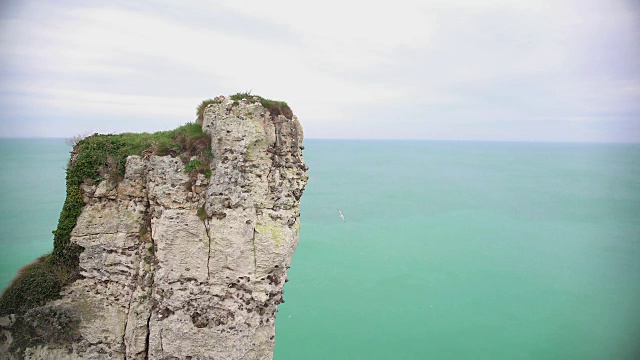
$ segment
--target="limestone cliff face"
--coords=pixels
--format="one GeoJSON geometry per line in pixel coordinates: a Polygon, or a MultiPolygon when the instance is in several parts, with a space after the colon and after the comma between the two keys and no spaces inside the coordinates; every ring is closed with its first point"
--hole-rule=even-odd
{"type": "MultiPolygon", "coordinates": [[[[84,247],[79,259],[83,277],[64,289],[62,298],[34,310],[70,314],[80,319],[76,340],[69,344],[49,344],[26,349],[23,353],[27,359],[269,359],[273,357],[277,305],[283,302],[283,287],[299,235],[299,201],[308,178],[302,156],[302,129],[296,117],[273,116],[258,102],[220,97],[204,111],[203,130],[211,135],[212,169],[210,179],[201,174],[189,177],[181,159],[168,156],[131,156],[127,158],[125,178],[117,183],[106,180],[96,185],[83,185],[82,190],[86,204],[72,233],[72,241],[84,247]]],[[[4,346],[0,346],[0,356],[11,341],[11,317],[2,318],[4,346]]]]}

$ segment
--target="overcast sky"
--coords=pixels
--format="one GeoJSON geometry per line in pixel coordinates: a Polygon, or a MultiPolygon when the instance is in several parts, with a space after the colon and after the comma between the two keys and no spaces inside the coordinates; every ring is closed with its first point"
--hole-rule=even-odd
{"type": "Polygon", "coordinates": [[[194,119],[196,107],[202,99],[248,90],[271,99],[287,101],[301,121],[307,138],[362,138],[640,142],[640,2],[632,0],[518,0],[334,1],[107,1],[4,1],[0,2],[0,136],[68,137],[79,133],[169,130],[194,119]]]}

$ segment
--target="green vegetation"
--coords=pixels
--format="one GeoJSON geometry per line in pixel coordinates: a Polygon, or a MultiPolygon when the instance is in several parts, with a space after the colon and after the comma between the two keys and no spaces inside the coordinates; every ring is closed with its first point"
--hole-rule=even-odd
{"type": "Polygon", "coordinates": [[[250,94],[250,92],[245,92],[243,93],[238,93],[231,95],[231,99],[234,100],[239,101],[243,99],[247,99],[251,103],[255,102],[254,98],[258,98],[261,104],[266,108],[277,106],[278,107],[289,107],[286,102],[282,101],[276,101],[264,98],[260,96],[256,95],[250,94]]]}
{"type": "MultiPolygon", "coordinates": [[[[282,115],[289,119],[291,119],[293,115],[292,111],[286,102],[267,99],[257,95],[251,94],[249,90],[248,92],[236,93],[230,97],[233,101],[231,106],[237,106],[242,99],[246,99],[250,103],[260,102],[262,106],[269,110],[272,118],[282,115]]],[[[203,121],[205,108],[211,104],[219,103],[219,100],[215,99],[206,99],[199,104],[196,110],[197,118],[196,123],[202,124],[203,121]]]]}
{"type": "Polygon", "coordinates": [[[276,117],[279,115],[283,115],[287,118],[291,119],[293,115],[292,111],[286,102],[282,101],[277,101],[269,99],[266,99],[260,96],[250,94],[250,92],[245,92],[243,93],[238,93],[231,95],[231,99],[235,101],[239,101],[243,99],[247,99],[251,104],[257,101],[253,98],[257,98],[263,107],[265,107],[270,113],[272,117],[276,117]]]}
{"type": "Polygon", "coordinates": [[[198,209],[196,213],[197,216],[202,220],[206,219],[207,215],[205,210],[204,205],[198,209]]]}
{"type": "Polygon", "coordinates": [[[144,225],[141,225],[139,231],[139,237],[141,238],[148,234],[149,232],[148,228],[144,225]]]}
{"type": "Polygon", "coordinates": [[[124,175],[126,158],[131,155],[165,155],[178,156],[199,171],[205,171],[211,159],[210,136],[203,132],[200,124],[189,123],[174,130],[161,132],[136,134],[131,133],[102,135],[95,134],[78,141],[74,149],[72,158],[67,169],[66,180],[67,194],[54,235],[54,247],[53,252],[24,267],[0,298],[0,316],[12,313],[23,314],[27,311],[59,297],[59,293],[63,286],[74,281],[81,276],[78,269],[79,255],[84,248],[70,242],[71,233],[84,206],[80,184],[95,184],[105,179],[115,182],[120,181],[124,175]],[[195,155],[197,159],[189,161],[195,155]]]}
{"type": "Polygon", "coordinates": [[[22,354],[16,352],[27,347],[31,347],[43,344],[68,344],[79,339],[78,329],[80,324],[80,318],[71,311],[66,309],[54,307],[44,306],[45,307],[28,310],[23,316],[17,318],[15,323],[12,328],[12,333],[14,340],[11,345],[9,350],[22,359],[22,354]]]}
{"type": "Polygon", "coordinates": [[[29,309],[43,304],[48,300],[57,298],[58,294],[63,283],[70,280],[76,272],[63,265],[56,262],[52,261],[52,255],[48,254],[39,258],[34,262],[22,268],[19,272],[17,276],[3,294],[0,303],[0,315],[4,315],[12,313],[22,313],[29,309]]]}
{"type": "Polygon", "coordinates": [[[211,104],[218,103],[218,101],[214,99],[206,99],[201,102],[198,106],[196,110],[197,119],[195,123],[202,124],[204,116],[204,112],[207,106],[211,104]]]}
{"type": "MultiPolygon", "coordinates": [[[[207,178],[211,176],[210,162],[204,162],[199,159],[193,159],[185,164],[185,171],[191,175],[199,173],[203,173],[207,178]]],[[[192,185],[190,180],[189,187],[192,185]]]]}
{"type": "Polygon", "coordinates": [[[197,159],[194,159],[185,164],[185,172],[190,173],[195,170],[196,170],[204,165],[201,160],[197,159]]]}

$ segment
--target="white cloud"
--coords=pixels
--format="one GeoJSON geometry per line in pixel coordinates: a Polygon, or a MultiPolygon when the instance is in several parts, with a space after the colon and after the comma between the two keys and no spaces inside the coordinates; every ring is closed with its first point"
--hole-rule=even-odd
{"type": "MultiPolygon", "coordinates": [[[[567,119],[608,118],[601,113],[638,112],[640,72],[633,55],[640,55],[638,23],[624,1],[497,1],[453,0],[421,1],[399,0],[393,2],[337,1],[306,3],[291,1],[196,1],[187,3],[168,1],[149,3],[111,2],[107,5],[63,3],[48,4],[24,3],[8,15],[0,16],[0,47],[2,84],[0,88],[1,116],[76,113],[139,116],[162,115],[177,119],[189,117],[200,99],[253,88],[254,93],[287,101],[310,130],[306,135],[352,137],[365,126],[388,127],[385,122],[371,122],[374,115],[399,106],[416,108],[404,112],[405,116],[421,116],[427,108],[430,115],[445,118],[459,115],[464,107],[467,129],[488,116],[520,118],[546,116],[567,119]],[[535,103],[548,108],[542,112],[529,105],[535,103]]],[[[402,123],[403,119],[386,120],[402,123]]]]}

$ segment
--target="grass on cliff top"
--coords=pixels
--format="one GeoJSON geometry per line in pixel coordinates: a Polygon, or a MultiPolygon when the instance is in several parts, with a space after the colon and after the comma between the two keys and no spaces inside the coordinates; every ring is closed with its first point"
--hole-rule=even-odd
{"type": "Polygon", "coordinates": [[[204,161],[211,156],[210,147],[210,136],[202,131],[201,125],[196,123],[189,123],[173,130],[153,133],[130,133],[101,135],[95,134],[79,142],[75,150],[79,154],[68,171],[68,180],[72,181],[71,185],[80,185],[86,178],[96,182],[108,176],[112,179],[120,179],[124,174],[126,158],[131,155],[139,155],[180,156],[184,162],[188,162],[190,157],[195,156],[202,157],[204,161]]]}
{"type": "MultiPolygon", "coordinates": [[[[239,93],[233,94],[230,98],[236,102],[246,98],[249,103],[254,103],[257,101],[253,98],[258,98],[258,99],[262,106],[269,110],[272,118],[275,118],[279,115],[284,115],[286,118],[291,119],[293,115],[292,111],[286,102],[267,99],[257,95],[254,95],[249,92],[239,93]]],[[[204,111],[208,105],[217,103],[216,99],[208,99],[202,101],[196,110],[197,118],[196,123],[203,123],[204,111]]]]}
{"type": "MultiPolygon", "coordinates": [[[[54,235],[54,247],[53,252],[22,268],[16,277],[0,297],[0,316],[13,313],[22,314],[29,310],[59,297],[59,293],[64,285],[68,284],[79,278],[79,255],[84,248],[70,242],[71,233],[84,206],[80,184],[96,184],[106,178],[117,182],[124,177],[126,158],[131,155],[165,155],[180,156],[184,162],[188,162],[191,157],[196,156],[202,164],[209,164],[211,156],[210,136],[203,132],[200,124],[189,123],[174,130],[158,132],[151,134],[147,133],[135,134],[131,133],[102,135],[95,134],[79,141],[72,152],[72,158],[66,171],[66,197],[54,235]]],[[[199,170],[207,171],[202,165],[199,170]]]]}

